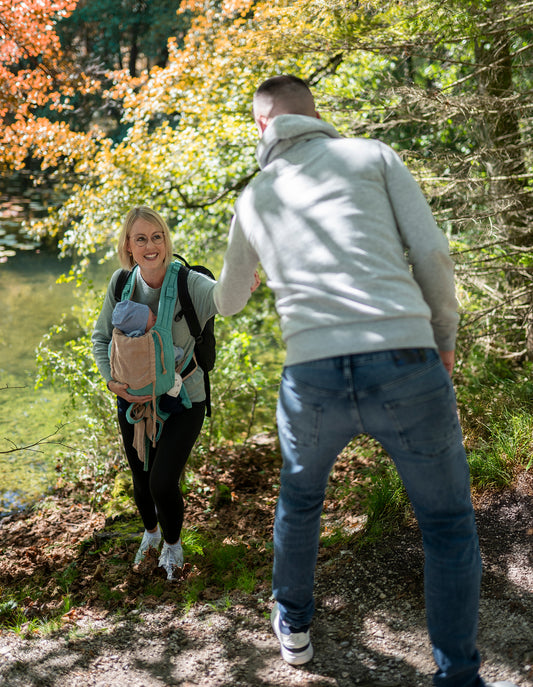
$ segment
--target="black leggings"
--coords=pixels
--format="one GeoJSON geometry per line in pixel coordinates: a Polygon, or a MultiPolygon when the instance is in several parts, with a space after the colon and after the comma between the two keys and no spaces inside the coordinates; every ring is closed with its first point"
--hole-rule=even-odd
{"type": "Polygon", "coordinates": [[[146,530],[153,530],[159,521],[166,543],[175,544],[180,537],[184,513],[184,505],[180,487],[180,478],[194,444],[201,430],[205,414],[205,402],[192,403],[192,407],[177,414],[171,414],[164,423],[161,435],[155,447],[150,446],[149,455],[149,470],[144,472],[144,466],[133,446],[134,428],[123,413],[118,412],[118,419],[123,439],[126,454],[132,473],[135,501],[146,530]]]}

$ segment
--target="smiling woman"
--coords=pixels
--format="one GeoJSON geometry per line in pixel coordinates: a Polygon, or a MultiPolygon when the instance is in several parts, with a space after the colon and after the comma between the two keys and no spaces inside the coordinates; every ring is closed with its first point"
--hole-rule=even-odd
{"type": "MultiPolygon", "coordinates": [[[[135,565],[141,563],[150,548],[158,549],[163,534],[164,542],[159,561],[170,581],[175,578],[175,569],[183,566],[181,535],[184,512],[184,505],[179,482],[189,456],[203,425],[206,402],[203,370],[199,366],[194,353],[195,341],[182,314],[183,310],[177,291],[177,278],[181,265],[173,260],[173,250],[169,230],[163,218],[148,207],[142,206],[130,211],[125,219],[118,243],[118,253],[122,266],[131,271],[121,294],[117,294],[118,271],[112,276],[92,338],[96,363],[110,390],[117,398],[117,414],[127,459],[131,470],[135,501],[146,530],[134,560],[135,565]],[[113,314],[122,300],[129,299],[149,307],[158,316],[155,325],[134,342],[113,326],[113,314]],[[115,361],[135,349],[147,352],[142,355],[137,354],[135,376],[143,379],[142,383],[134,384],[126,366],[115,366],[115,361]],[[174,396],[172,390],[178,378],[182,383],[174,396]],[[160,359],[165,363],[158,368],[160,359]]],[[[188,272],[187,285],[201,328],[217,313],[213,298],[215,282],[199,272],[188,272]]]]}

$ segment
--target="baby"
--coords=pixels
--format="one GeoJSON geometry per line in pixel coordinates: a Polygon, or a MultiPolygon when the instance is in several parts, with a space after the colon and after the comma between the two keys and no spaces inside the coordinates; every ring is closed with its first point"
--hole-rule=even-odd
{"type": "Polygon", "coordinates": [[[119,301],[115,307],[112,314],[112,325],[120,330],[126,335],[132,337],[141,336],[152,328],[156,321],[156,316],[148,305],[129,300],[119,301]]]}
{"type": "MultiPolygon", "coordinates": [[[[113,311],[112,318],[112,325],[123,332],[126,336],[133,337],[141,336],[150,330],[154,325],[156,321],[156,316],[149,306],[129,300],[126,300],[118,302],[113,311]]],[[[175,397],[179,395],[182,385],[182,379],[180,374],[176,371],[174,385],[166,394],[175,397]]],[[[180,347],[174,346],[174,353],[175,365],[184,357],[184,350],[180,347]]]]}

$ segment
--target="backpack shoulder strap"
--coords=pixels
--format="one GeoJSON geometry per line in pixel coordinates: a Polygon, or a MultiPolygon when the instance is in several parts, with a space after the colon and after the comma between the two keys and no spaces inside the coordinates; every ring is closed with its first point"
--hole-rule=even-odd
{"type": "Polygon", "coordinates": [[[179,254],[177,253],[173,253],[174,256],[181,264],[190,269],[192,267],[191,266],[185,258],[179,254]]]}
{"type": "Polygon", "coordinates": [[[125,286],[131,273],[132,272],[125,269],[122,269],[119,274],[117,280],[115,284],[114,295],[117,302],[122,300],[122,294],[125,286]]]}
{"type": "Polygon", "coordinates": [[[202,338],[201,328],[190,294],[188,287],[188,275],[190,270],[186,265],[182,264],[179,270],[177,278],[178,295],[182,309],[176,318],[184,315],[191,334],[197,343],[201,342],[202,338]]]}
{"type": "MultiPolygon", "coordinates": [[[[191,267],[184,261],[179,270],[177,279],[178,295],[181,307],[181,311],[177,314],[175,319],[177,320],[184,316],[191,334],[195,340],[196,344],[201,344],[203,341],[203,335],[196,311],[193,304],[188,287],[188,277],[191,267]]],[[[206,413],[207,417],[211,417],[211,391],[209,375],[206,369],[204,369],[204,384],[206,396],[206,413]]]]}

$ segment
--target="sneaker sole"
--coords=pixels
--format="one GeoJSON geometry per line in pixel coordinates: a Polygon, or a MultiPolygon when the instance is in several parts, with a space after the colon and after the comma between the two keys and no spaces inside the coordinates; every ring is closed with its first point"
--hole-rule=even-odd
{"type": "Polygon", "coordinates": [[[280,644],[282,658],[291,665],[302,665],[310,661],[314,655],[313,647],[311,641],[309,641],[308,645],[300,649],[292,649],[288,648],[283,644],[281,631],[279,629],[279,622],[280,616],[278,611],[271,619],[272,628],[280,644]]]}

